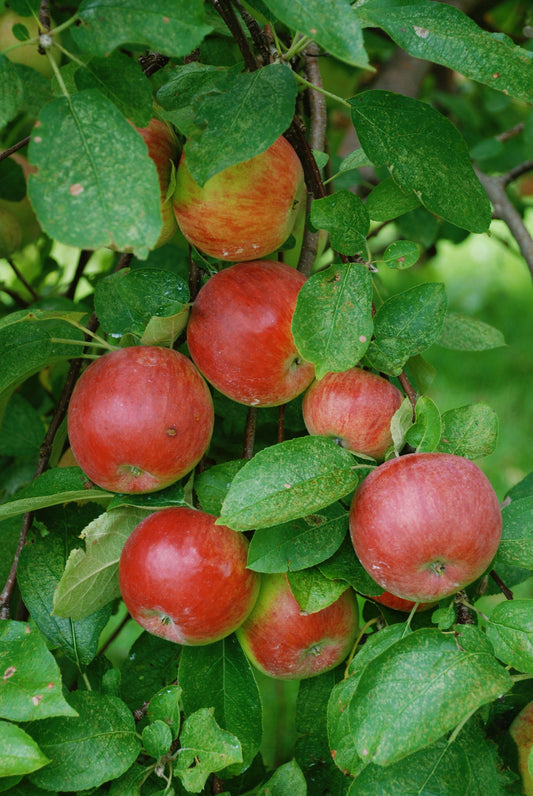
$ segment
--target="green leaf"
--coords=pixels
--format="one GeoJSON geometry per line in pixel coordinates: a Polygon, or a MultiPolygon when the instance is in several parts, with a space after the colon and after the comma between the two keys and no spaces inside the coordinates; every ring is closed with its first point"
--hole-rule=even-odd
{"type": "Polygon", "coordinates": [[[477,628],[463,625],[457,636],[442,633],[436,629],[420,629],[401,639],[389,650],[378,656],[363,672],[349,706],[354,747],[363,759],[382,765],[389,765],[431,744],[466,718],[471,712],[500,697],[512,688],[512,681],[507,671],[495,660],[491,645],[477,628]],[[424,715],[424,724],[420,723],[420,715],[424,715]],[[406,671],[409,685],[406,687],[406,671]]]}
{"type": "Polygon", "coordinates": [[[333,265],[311,276],[300,290],[292,322],[292,330],[297,347],[304,359],[315,364],[317,379],[331,371],[343,371],[356,365],[368,348],[373,331],[372,310],[372,278],[369,270],[363,264],[348,263],[333,265]]]}
{"type": "Polygon", "coordinates": [[[23,88],[22,83],[13,64],[5,55],[0,55],[0,129],[6,126],[17,114],[22,102],[23,94],[23,88]]]}
{"type": "Polygon", "coordinates": [[[394,180],[405,194],[414,194],[427,209],[459,227],[474,232],[486,232],[491,220],[491,207],[488,198],[471,165],[467,145],[458,131],[449,120],[424,102],[382,90],[370,90],[359,94],[351,100],[353,122],[364,150],[377,166],[387,166],[394,180]]]}
{"type": "Polygon", "coordinates": [[[73,620],[82,620],[120,595],[118,579],[118,564],[125,541],[140,521],[147,516],[146,511],[131,507],[126,507],[103,513],[89,524],[82,533],[87,549],[74,548],[70,553],[62,576],[54,594],[54,613],[63,617],[69,617],[73,620]]]}
{"type": "Polygon", "coordinates": [[[216,643],[198,647],[183,647],[179,667],[179,682],[183,689],[182,699],[185,712],[189,715],[203,708],[214,707],[214,716],[219,725],[238,738],[242,748],[242,764],[232,765],[226,774],[233,776],[246,768],[257,754],[262,736],[262,708],[258,689],[252,669],[234,634],[216,643]]]}
{"type": "Polygon", "coordinates": [[[152,98],[152,88],[149,80],[144,74],[138,61],[121,52],[111,52],[106,58],[93,58],[85,66],[78,69],[73,76],[77,87],[80,91],[93,88],[98,89],[137,127],[146,127],[150,121],[153,113],[152,98]]]}
{"type": "Polygon", "coordinates": [[[443,452],[456,454],[468,458],[473,459],[490,455],[496,448],[498,437],[499,425],[498,416],[492,408],[482,403],[470,405],[449,410],[442,415],[442,434],[438,449],[443,452]]]}
{"type": "Polygon", "coordinates": [[[37,167],[37,173],[29,176],[29,196],[42,227],[50,236],[68,245],[91,249],[107,246],[134,251],[139,258],[144,259],[159,237],[162,225],[159,183],[155,165],[149,156],[143,140],[111,101],[95,89],[87,89],[67,98],[57,98],[45,105],[33,130],[28,152],[29,162],[37,167]]]}
{"type": "Polygon", "coordinates": [[[177,482],[155,493],[124,494],[118,493],[113,496],[107,507],[108,511],[125,506],[141,508],[151,512],[160,509],[172,506],[190,506],[190,502],[186,499],[184,486],[181,482],[177,482]]]}
{"type": "Polygon", "coordinates": [[[17,721],[32,721],[53,716],[75,716],[75,711],[65,700],[62,693],[61,673],[55,660],[47,648],[44,639],[37,629],[27,623],[10,620],[5,620],[0,623],[0,670],[3,674],[0,683],[0,717],[17,721]]]}
{"type": "Polygon", "coordinates": [[[330,557],[340,547],[348,528],[348,513],[341,504],[337,503],[314,514],[277,526],[256,530],[250,542],[247,563],[248,568],[258,572],[281,572],[301,570],[318,564],[330,557]]]}
{"type": "Polygon", "coordinates": [[[180,728],[181,720],[181,704],[182,690],[180,686],[176,685],[169,685],[152,696],[149,703],[147,711],[148,719],[152,722],[162,721],[170,728],[173,738],[177,737],[180,728]]]}
{"type": "Polygon", "coordinates": [[[203,511],[217,516],[220,514],[223,501],[230,487],[232,479],[245,463],[246,459],[233,460],[216,465],[201,473],[195,478],[194,487],[203,511]]]}
{"type": "Polygon", "coordinates": [[[12,499],[0,505],[0,519],[4,519],[40,509],[74,501],[79,502],[91,502],[110,499],[112,495],[108,492],[92,486],[79,467],[49,469],[36,478],[26,487],[18,491],[12,499]]]}
{"type": "Polygon", "coordinates": [[[501,541],[498,549],[496,561],[533,570],[533,496],[529,495],[522,498],[512,499],[509,505],[504,505],[502,512],[503,527],[501,541]]]}
{"type": "Polygon", "coordinates": [[[386,263],[389,268],[403,270],[411,267],[416,263],[420,256],[420,249],[419,245],[411,241],[400,240],[394,242],[388,246],[383,255],[382,261],[386,263]]]}
{"type": "Polygon", "coordinates": [[[1,423],[0,444],[0,455],[7,456],[35,457],[39,452],[45,433],[44,425],[41,417],[34,407],[20,393],[14,393],[10,399],[1,423]]]}
{"type": "Polygon", "coordinates": [[[371,0],[356,10],[365,23],[380,27],[403,49],[412,55],[445,66],[466,76],[507,94],[529,102],[533,101],[533,64],[530,51],[514,45],[510,39],[498,37],[482,29],[463,12],[454,7],[441,2],[432,3],[410,2],[392,5],[388,3],[384,5],[380,0],[371,0]]]}
{"type": "Polygon", "coordinates": [[[183,326],[185,326],[190,296],[188,285],[181,277],[163,269],[151,267],[141,267],[132,270],[124,269],[100,279],[94,289],[94,306],[100,323],[104,331],[113,336],[122,336],[129,333],[141,338],[153,316],[169,318],[183,313],[183,326]]]}
{"type": "Polygon", "coordinates": [[[393,219],[420,206],[420,202],[414,193],[405,193],[396,183],[391,177],[380,181],[372,190],[366,199],[365,206],[371,219],[380,222],[388,221],[393,219]]]}
{"type": "Polygon", "coordinates": [[[324,609],[335,602],[350,586],[343,580],[333,580],[327,577],[315,566],[298,572],[289,572],[288,579],[291,590],[302,611],[311,614],[324,609]]]}
{"type": "Polygon", "coordinates": [[[433,401],[427,396],[423,396],[418,397],[415,408],[415,422],[408,430],[406,434],[406,439],[407,443],[416,449],[416,452],[429,452],[434,451],[437,447],[441,438],[441,418],[439,410],[433,401]]]}
{"type": "Polygon", "coordinates": [[[487,636],[493,644],[495,655],[504,663],[522,672],[533,672],[533,599],[514,599],[497,604],[491,613],[487,625],[487,636]]]}
{"type": "Polygon", "coordinates": [[[169,751],[173,739],[171,730],[167,723],[158,719],[143,728],[142,735],[142,741],[143,747],[147,754],[152,757],[158,759],[169,751]]]}
{"type": "Polygon", "coordinates": [[[373,165],[362,148],[358,148],[353,152],[346,156],[341,162],[339,168],[340,173],[343,173],[347,171],[354,170],[364,167],[372,167],[373,165]]]}
{"type": "Polygon", "coordinates": [[[178,662],[182,648],[181,646],[143,631],[131,648],[128,655],[121,668],[120,696],[131,710],[139,709],[144,702],[148,702],[175,679],[178,662]]]}
{"type": "Polygon", "coordinates": [[[242,752],[239,740],[233,735],[219,727],[210,709],[202,708],[188,717],[183,724],[180,734],[181,747],[178,753],[174,771],[189,792],[199,793],[203,788],[211,772],[217,772],[231,765],[242,762],[242,752]]]}
{"type": "Polygon", "coordinates": [[[316,436],[308,436],[282,442],[260,451],[235,476],[222,506],[221,516],[217,522],[241,531],[267,527],[318,512],[355,489],[359,481],[359,472],[353,455],[336,445],[332,440],[316,436]]]}
{"type": "Polygon", "coordinates": [[[104,782],[119,777],[133,764],[140,750],[141,744],[136,734],[133,716],[124,703],[118,698],[87,691],[75,691],[68,696],[72,709],[78,713],[77,717],[47,719],[32,726],[33,737],[52,762],[44,768],[30,775],[30,780],[35,784],[48,790],[79,790],[97,787],[104,782]]]}
{"type": "Polygon", "coordinates": [[[310,222],[315,228],[327,230],[330,234],[330,241],[333,249],[345,255],[351,255],[366,253],[366,239],[370,226],[370,221],[367,209],[360,198],[348,190],[343,189],[323,198],[315,199],[311,204],[310,222]]]}
{"type": "Polygon", "coordinates": [[[199,127],[185,145],[188,168],[195,181],[202,187],[210,177],[229,167],[247,160],[265,151],[289,126],[294,115],[297,86],[291,70],[282,64],[271,64],[256,71],[234,75],[223,92],[214,92],[204,95],[198,105],[194,123],[199,127]]]}
{"type": "Polygon", "coordinates": [[[197,47],[211,30],[206,23],[202,0],[154,0],[148,4],[138,0],[85,0],[80,5],[78,12],[82,24],[71,31],[78,46],[94,55],[105,57],[114,49],[123,44],[135,43],[169,56],[178,57],[187,55],[197,47]]]}
{"type": "Polygon", "coordinates": [[[368,58],[365,49],[359,20],[348,0],[307,0],[288,3],[284,0],[267,0],[266,5],[275,15],[291,29],[309,37],[338,59],[354,66],[365,68],[369,68],[368,58]]]}
{"type": "Polygon", "coordinates": [[[306,780],[296,760],[291,760],[278,767],[273,774],[257,791],[256,796],[284,796],[289,793],[292,796],[307,796],[308,792],[306,780]]]}
{"type": "Polygon", "coordinates": [[[444,285],[440,283],[425,283],[391,297],[381,306],[374,317],[374,330],[375,338],[368,348],[367,357],[375,369],[393,375],[398,375],[409,358],[424,351],[434,343],[440,334],[447,307],[447,299],[444,285]]]}
{"type": "Polygon", "coordinates": [[[470,317],[453,312],[448,312],[445,317],[440,337],[437,341],[439,345],[447,349],[469,351],[481,351],[496,348],[506,345],[504,335],[498,330],[488,324],[470,317]]]}
{"type": "Polygon", "coordinates": [[[368,596],[376,596],[383,593],[383,588],[377,584],[365,570],[356,555],[350,538],[346,537],[342,544],[332,557],[318,565],[319,571],[329,579],[344,581],[355,589],[355,591],[368,596]]]}
{"type": "Polygon", "coordinates": [[[0,746],[2,753],[0,760],[0,777],[4,777],[27,774],[47,764],[49,760],[42,752],[32,738],[20,727],[5,721],[0,721],[0,746]]]}
{"type": "Polygon", "coordinates": [[[31,539],[21,551],[17,573],[17,580],[24,602],[31,614],[32,619],[53,646],[60,646],[68,657],[75,662],[80,670],[89,664],[96,655],[100,634],[111,614],[111,606],[102,609],[80,621],[61,618],[52,613],[54,593],[62,575],[69,552],[79,541],[65,530],[54,527],[54,533],[43,538],[31,539]]]}

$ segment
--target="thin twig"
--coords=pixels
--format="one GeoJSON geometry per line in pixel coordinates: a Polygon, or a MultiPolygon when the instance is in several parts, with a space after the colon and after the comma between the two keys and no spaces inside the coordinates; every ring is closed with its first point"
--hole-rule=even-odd
{"type": "Polygon", "coordinates": [[[251,72],[257,70],[260,66],[252,50],[244,32],[232,6],[230,0],[210,0],[212,6],[221,17],[233,36],[246,64],[246,68],[251,72]]]}
{"type": "Polygon", "coordinates": [[[7,261],[14,272],[17,278],[24,286],[32,296],[34,300],[39,300],[40,297],[33,287],[30,285],[16,265],[12,259],[8,256],[7,261]]]}
{"type": "Polygon", "coordinates": [[[514,598],[513,592],[509,589],[497,573],[493,569],[489,572],[491,577],[501,590],[507,600],[513,600],[514,598]]]}
{"type": "Polygon", "coordinates": [[[269,63],[271,59],[271,41],[265,32],[254,17],[246,10],[239,0],[231,0],[244,22],[260,55],[261,62],[264,66],[269,63]]]}
{"type": "Polygon", "coordinates": [[[1,161],[9,157],[13,154],[26,146],[30,141],[30,136],[28,136],[18,142],[7,149],[0,152],[0,161],[1,161]]]}
{"type": "Polygon", "coordinates": [[[245,428],[245,435],[242,458],[247,459],[253,458],[255,440],[255,436],[257,420],[257,407],[250,406],[248,409],[245,428]]]}
{"type": "Polygon", "coordinates": [[[73,300],[74,298],[77,287],[83,275],[85,268],[89,261],[93,253],[91,250],[81,250],[80,252],[76,269],[74,276],[68,288],[65,292],[65,297],[73,300]]]}

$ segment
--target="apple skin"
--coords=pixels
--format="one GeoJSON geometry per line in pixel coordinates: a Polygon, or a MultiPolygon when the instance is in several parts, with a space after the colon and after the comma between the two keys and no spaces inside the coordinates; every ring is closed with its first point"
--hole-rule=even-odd
{"type": "MultiPolygon", "coordinates": [[[[39,30],[37,23],[31,15],[23,17],[11,10],[7,10],[0,17],[0,51],[5,49],[15,44],[22,44],[13,34],[12,29],[15,24],[23,24],[27,29],[31,38],[38,36],[39,30]]],[[[53,76],[53,69],[47,56],[39,53],[37,44],[27,44],[23,44],[5,55],[11,62],[23,64],[34,69],[49,79],[53,76]]],[[[58,66],[61,59],[61,51],[52,46],[48,51],[55,62],[58,66]]],[[[58,36],[54,35],[54,40],[58,40],[58,36]]],[[[55,27],[52,22],[51,28],[55,27]]]]}
{"type": "Polygon", "coordinates": [[[76,383],[68,408],[68,434],[73,455],[85,474],[97,485],[107,490],[126,493],[152,492],[170,485],[187,473],[195,466],[208,448],[213,428],[214,414],[211,396],[207,385],[191,361],[181,353],[163,347],[139,345],[107,353],[90,364],[76,383]]]}
{"type": "MultiPolygon", "coordinates": [[[[0,211],[7,211],[14,217],[20,226],[21,232],[21,239],[19,247],[23,248],[36,240],[41,233],[41,227],[36,217],[27,194],[24,198],[19,201],[11,201],[6,199],[0,198],[0,211]]],[[[31,166],[25,157],[16,152],[10,156],[13,160],[19,164],[23,170],[26,181],[30,173],[35,172],[35,168],[31,166]]]]}
{"type": "Polygon", "coordinates": [[[204,377],[222,393],[237,402],[251,406],[275,406],[288,402],[305,390],[314,377],[314,365],[301,359],[295,345],[291,325],[298,294],[306,279],[302,274],[289,266],[273,261],[264,260],[233,264],[214,275],[201,288],[191,310],[187,332],[188,345],[191,356],[204,377]]]}
{"type": "Polygon", "coordinates": [[[386,379],[374,373],[355,367],[342,372],[330,372],[318,381],[313,382],[305,394],[302,407],[304,422],[310,434],[336,438],[341,446],[378,460],[382,459],[393,443],[390,428],[392,417],[399,407],[403,399],[401,391],[386,379]]]}
{"type": "Polygon", "coordinates": [[[529,771],[528,760],[530,751],[533,746],[533,702],[529,702],[517,715],[510,726],[509,732],[515,743],[518,749],[518,764],[520,773],[522,778],[523,792],[526,796],[533,796],[533,777],[529,771]]]}
{"type": "Polygon", "coordinates": [[[264,152],[250,159],[227,168],[212,177],[201,188],[194,180],[189,171],[184,153],[181,158],[176,177],[176,189],[174,195],[174,210],[178,224],[185,238],[203,253],[218,259],[237,261],[262,258],[278,249],[287,239],[292,231],[299,207],[306,197],[302,166],[294,150],[284,137],[280,137],[264,152]]]}
{"type": "MultiPolygon", "coordinates": [[[[406,612],[410,612],[416,604],[415,602],[403,599],[394,595],[386,591],[377,596],[373,596],[369,599],[391,609],[406,612]]],[[[432,602],[428,603],[418,603],[416,611],[424,611],[436,606],[438,602],[432,602]]]]}
{"type": "Polygon", "coordinates": [[[497,496],[485,474],[470,460],[451,454],[434,452],[409,454],[388,461],[376,468],[361,482],[353,497],[349,517],[351,538],[358,558],[371,577],[386,590],[399,597],[416,602],[432,602],[453,594],[473,582],[485,572],[494,557],[501,538],[502,520],[497,496]]]}
{"type": "Polygon", "coordinates": [[[161,211],[163,222],[162,230],[154,248],[158,248],[168,242],[177,233],[178,227],[172,204],[172,195],[170,191],[173,169],[179,158],[179,148],[177,139],[173,131],[168,125],[156,118],[152,118],[147,127],[141,128],[135,128],[147,145],[149,155],[156,167],[159,179],[161,200],[161,211]]]}
{"type": "Polygon", "coordinates": [[[347,657],[353,646],[358,632],[358,608],[355,593],[349,588],[334,603],[319,611],[309,614],[302,611],[291,591],[287,574],[262,574],[261,588],[253,610],[244,623],[237,629],[236,634],[246,655],[254,666],[265,674],[276,679],[294,680],[305,679],[322,673],[335,667],[347,657]]]}
{"type": "Polygon", "coordinates": [[[216,517],[198,510],[181,507],[172,507],[150,514],[136,527],[125,543],[119,562],[119,583],[122,596],[131,616],[150,633],[180,644],[189,645],[204,645],[221,639],[233,632],[246,618],[254,605],[259,589],[260,575],[246,568],[248,545],[246,537],[225,526],[215,524],[216,517]]]}

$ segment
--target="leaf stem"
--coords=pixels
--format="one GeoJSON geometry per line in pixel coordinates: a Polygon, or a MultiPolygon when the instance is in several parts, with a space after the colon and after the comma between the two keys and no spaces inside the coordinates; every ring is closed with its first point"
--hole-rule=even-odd
{"type": "Polygon", "coordinates": [[[325,96],[336,101],[340,103],[346,107],[351,108],[350,103],[346,100],[330,92],[325,89],[315,85],[296,72],[293,72],[294,76],[297,80],[308,88],[315,90],[319,92],[325,96]]]}
{"type": "Polygon", "coordinates": [[[356,639],[351,651],[346,661],[345,671],[343,679],[347,679],[349,667],[354,657],[358,647],[362,639],[369,627],[378,622],[378,618],[374,617],[365,623],[356,639]]]}

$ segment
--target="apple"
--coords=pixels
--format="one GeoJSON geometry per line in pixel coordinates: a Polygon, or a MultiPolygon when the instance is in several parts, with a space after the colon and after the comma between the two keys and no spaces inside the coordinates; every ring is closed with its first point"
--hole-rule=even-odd
{"type": "Polygon", "coordinates": [[[314,377],[314,366],[301,358],[295,345],[291,325],[298,294],[306,278],[293,268],[282,263],[266,260],[232,264],[214,275],[201,288],[191,310],[187,333],[188,346],[192,358],[206,379],[223,394],[237,402],[251,406],[275,406],[288,402],[306,389],[314,377]]]}
{"type": "Polygon", "coordinates": [[[533,702],[529,702],[518,714],[514,719],[509,729],[509,732],[518,749],[519,760],[518,764],[520,773],[522,778],[523,792],[526,796],[533,796],[533,776],[530,774],[528,761],[530,752],[533,746],[533,702]]]}
{"type": "MultiPolygon", "coordinates": [[[[0,198],[0,211],[6,211],[18,222],[21,232],[21,239],[18,248],[23,248],[37,239],[41,232],[41,227],[36,217],[29,199],[27,193],[22,200],[16,201],[11,201],[6,199],[0,198]]],[[[26,181],[30,173],[37,170],[30,165],[27,159],[17,152],[9,156],[22,168],[26,181]]]]}
{"type": "Polygon", "coordinates": [[[334,438],[341,446],[378,460],[382,459],[393,442],[390,428],[392,418],[402,402],[403,398],[401,391],[388,380],[374,373],[355,367],[342,372],[330,372],[318,381],[313,382],[305,394],[302,407],[304,422],[309,433],[313,435],[321,435],[334,438]]]}
{"type": "Polygon", "coordinates": [[[408,600],[403,599],[394,595],[386,591],[377,596],[373,596],[369,599],[391,609],[410,613],[414,606],[417,605],[416,612],[424,611],[436,606],[438,602],[422,603],[418,603],[408,600]]]}
{"type": "Polygon", "coordinates": [[[246,568],[248,543],[245,536],[225,526],[215,524],[216,517],[193,508],[171,507],[150,514],[136,527],[126,541],[119,562],[119,584],[123,599],[132,617],[150,633],[180,644],[189,645],[201,645],[220,640],[231,633],[246,619],[252,608],[259,590],[260,575],[246,568]]]}
{"type": "Polygon", "coordinates": [[[167,348],[140,345],[106,353],[90,364],[76,383],[68,407],[68,434],[73,456],[90,480],[104,489],[125,493],[152,492],[172,484],[192,469],[208,449],[213,428],[214,412],[209,389],[193,363],[181,353],[167,348]]]}
{"type": "Polygon", "coordinates": [[[235,261],[261,258],[275,251],[287,240],[292,230],[300,205],[305,200],[305,186],[302,166],[294,150],[285,138],[280,137],[265,151],[248,160],[229,167],[213,176],[201,188],[194,180],[188,168],[184,152],[177,170],[174,209],[179,226],[186,240],[205,254],[219,259],[235,261]]]}
{"type": "Polygon", "coordinates": [[[308,678],[332,669],[344,660],[352,649],[358,630],[358,608],[355,593],[349,588],[333,603],[325,608],[310,614],[302,611],[291,590],[286,573],[263,575],[259,595],[252,611],[243,624],[237,629],[236,634],[246,655],[256,668],[274,678],[292,680],[308,678]]]}
{"type": "MultiPolygon", "coordinates": [[[[51,78],[54,74],[52,66],[46,55],[41,55],[38,50],[38,44],[25,44],[20,42],[11,31],[14,25],[18,24],[25,25],[30,35],[30,39],[39,36],[39,26],[33,16],[20,16],[12,10],[7,10],[0,17],[0,52],[14,45],[20,45],[6,53],[7,58],[13,62],[23,64],[36,70],[46,77],[51,78]]],[[[47,50],[57,65],[61,59],[61,53],[59,49],[52,46],[47,50]]],[[[54,35],[53,39],[57,42],[58,36],[54,35]]]]}
{"type": "Polygon", "coordinates": [[[432,602],[453,594],[471,583],[483,574],[493,559],[501,539],[502,519],[498,499],[488,479],[475,463],[458,455],[434,452],[408,454],[388,461],[375,468],[359,485],[352,500],[349,519],[351,537],[355,551],[361,563],[374,580],[386,590],[399,597],[416,602],[432,602]]]}
{"type": "Polygon", "coordinates": [[[160,185],[161,203],[161,211],[163,222],[162,230],[154,248],[158,248],[168,242],[174,235],[178,229],[172,203],[173,171],[178,160],[179,149],[177,138],[169,125],[156,118],[152,118],[147,127],[136,129],[142,137],[147,146],[149,155],[156,166],[160,185]]]}

